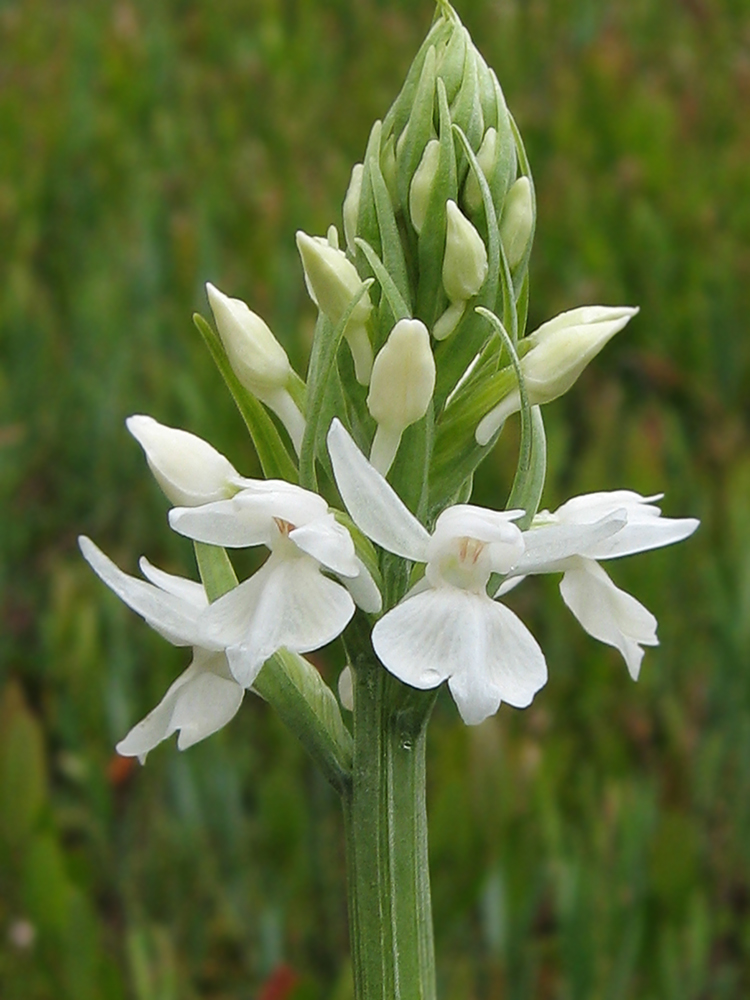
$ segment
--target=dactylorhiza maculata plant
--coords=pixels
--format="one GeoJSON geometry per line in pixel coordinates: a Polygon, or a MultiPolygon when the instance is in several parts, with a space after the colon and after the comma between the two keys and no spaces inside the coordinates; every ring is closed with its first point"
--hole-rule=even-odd
{"type": "Polygon", "coordinates": [[[180,750],[210,735],[235,716],[249,688],[278,712],[339,792],[344,806],[353,965],[357,1000],[430,999],[435,993],[425,808],[425,732],[438,688],[446,681],[464,723],[477,725],[505,704],[527,707],[548,678],[544,651],[502,597],[530,575],[557,573],[563,600],[589,635],[620,650],[632,677],[637,679],[645,646],[657,644],[655,617],[609,578],[602,562],[680,541],[696,530],[697,520],[662,518],[657,500],[626,490],[575,497],[554,511],[539,511],[547,459],[541,406],[570,389],[585,366],[637,311],[628,307],[583,306],[561,314],[527,336],[528,263],[535,223],[534,189],[523,145],[494,73],[484,62],[451,7],[444,1],[389,114],[373,126],[362,163],[355,165],[343,205],[343,241],[333,225],[325,237],[296,234],[304,280],[319,313],[305,382],[297,375],[269,327],[245,303],[207,285],[216,331],[200,316],[195,321],[245,420],[266,479],[245,479],[228,460],[200,438],[138,415],[126,422],[171,503],[170,526],[194,541],[200,582],[172,576],[142,560],[143,580],[122,572],[89,539],[81,538],[82,553],[100,578],[170,643],[193,647],[192,661],[154,710],[125,736],[116,749],[140,758],[176,731],[180,750]],[[520,413],[520,447],[513,485],[504,510],[470,505],[474,473],[492,449],[508,417],[520,413]],[[349,662],[339,681],[339,699],[352,714],[346,723],[336,696],[303,655],[339,637],[349,662]],[[226,549],[263,546],[271,552],[260,570],[239,584],[226,549]]]}

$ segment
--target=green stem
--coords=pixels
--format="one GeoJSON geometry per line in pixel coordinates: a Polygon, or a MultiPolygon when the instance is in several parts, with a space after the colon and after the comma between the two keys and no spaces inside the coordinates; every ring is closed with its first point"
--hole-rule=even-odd
{"type": "Polygon", "coordinates": [[[369,641],[368,630],[355,623],[346,633],[354,679],[354,756],[351,783],[344,794],[351,936],[356,1000],[435,1000],[435,970],[429,876],[425,790],[425,744],[427,724],[435,698],[434,692],[417,692],[392,679],[376,658],[369,641]]]}

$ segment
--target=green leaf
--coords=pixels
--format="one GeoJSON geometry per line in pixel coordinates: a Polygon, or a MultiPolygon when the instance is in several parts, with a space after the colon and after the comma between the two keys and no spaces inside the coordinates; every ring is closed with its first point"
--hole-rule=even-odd
{"type": "Polygon", "coordinates": [[[252,438],[264,475],[268,478],[280,478],[293,483],[298,482],[298,475],[296,467],[290,456],[276,427],[262,403],[244,388],[235,374],[227,357],[220,339],[202,316],[195,314],[193,320],[232,395],[252,438]]]}
{"type": "Polygon", "coordinates": [[[410,300],[409,283],[401,238],[390,197],[380,166],[380,134],[378,129],[376,140],[368,150],[368,165],[380,237],[383,264],[406,303],[410,300]]]}
{"type": "Polygon", "coordinates": [[[412,314],[410,309],[391,276],[388,270],[384,265],[373,248],[363,239],[357,237],[354,242],[361,249],[374,273],[377,281],[380,285],[392,312],[395,322],[405,318],[411,318],[412,314]]]}
{"type": "Polygon", "coordinates": [[[398,196],[404,212],[408,213],[408,204],[409,188],[416,169],[421,159],[425,147],[433,132],[433,111],[436,77],[436,52],[432,46],[427,53],[404,136],[397,154],[397,174],[398,196]]]}
{"type": "Polygon", "coordinates": [[[0,708],[0,829],[7,843],[14,848],[21,847],[34,830],[47,795],[47,778],[44,745],[41,727],[26,705],[20,686],[11,681],[6,686],[0,708]]]}

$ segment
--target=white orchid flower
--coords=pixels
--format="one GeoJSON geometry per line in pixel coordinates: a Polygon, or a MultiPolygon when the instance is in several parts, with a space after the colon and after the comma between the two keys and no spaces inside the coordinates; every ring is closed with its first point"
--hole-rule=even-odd
{"type": "Polygon", "coordinates": [[[402,601],[379,620],[372,633],[373,648],[386,668],[404,682],[419,689],[434,689],[446,679],[464,722],[476,725],[497,710],[502,700],[516,707],[526,707],[548,678],[544,656],[534,637],[511,610],[487,596],[486,587],[492,573],[507,574],[524,554],[523,534],[513,522],[523,511],[496,512],[465,504],[448,508],[439,516],[432,536],[413,516],[379,472],[364,457],[339,421],[334,419],[327,439],[338,488],[351,516],[363,532],[384,549],[415,562],[427,564],[424,578],[402,601]]]}
{"type": "Polygon", "coordinates": [[[193,661],[170,687],[161,702],[116,745],[117,752],[125,756],[138,756],[142,763],[156,745],[179,730],[178,749],[183,750],[211,735],[230,721],[238,711],[244,695],[244,689],[232,676],[221,643],[214,641],[202,626],[202,614],[209,605],[202,584],[163,572],[144,559],[140,561],[141,570],[150,583],[128,575],[121,570],[87,537],[81,536],[79,544],[84,557],[99,577],[130,607],[144,618],[148,624],[175,646],[193,646],[193,661]]]}
{"type": "Polygon", "coordinates": [[[246,688],[252,684],[265,660],[282,647],[301,654],[325,645],[341,633],[354,613],[355,603],[345,586],[349,583],[357,600],[372,612],[380,609],[380,595],[361,561],[356,558],[351,536],[329,511],[326,502],[316,494],[281,480],[258,481],[243,480],[243,489],[232,498],[198,507],[174,508],[169,515],[171,527],[194,540],[225,547],[267,546],[272,554],[257,573],[211,604],[205,616],[210,635],[226,647],[229,664],[235,679],[246,688]],[[341,577],[345,587],[323,574],[322,569],[341,577]]]}
{"type": "Polygon", "coordinates": [[[655,617],[633,597],[617,587],[599,564],[600,560],[616,558],[672,544],[686,538],[696,530],[700,522],[695,518],[674,519],[662,517],[659,507],[653,503],[663,495],[644,497],[632,491],[620,490],[583,495],[569,500],[554,512],[543,511],[536,516],[529,530],[524,533],[525,551],[496,595],[506,593],[525,576],[546,573],[563,573],[560,589],[564,601],[586,631],[593,637],[620,650],[633,680],[638,678],[644,651],[641,647],[658,645],[655,617]]]}

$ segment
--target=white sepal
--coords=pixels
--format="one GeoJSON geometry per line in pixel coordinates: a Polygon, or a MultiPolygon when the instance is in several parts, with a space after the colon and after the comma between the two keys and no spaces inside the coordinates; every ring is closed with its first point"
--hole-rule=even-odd
{"type": "Polygon", "coordinates": [[[327,440],[337,485],[349,513],[357,525],[372,541],[391,552],[411,560],[425,562],[430,535],[427,531],[406,507],[381,474],[375,470],[360,451],[338,419],[334,419],[329,430],[327,440]]]}
{"type": "Polygon", "coordinates": [[[93,570],[110,589],[156,631],[176,646],[202,646],[216,650],[222,649],[221,642],[212,642],[208,633],[202,626],[201,619],[194,604],[156,585],[128,575],[121,570],[86,536],[80,536],[78,540],[82,554],[93,570]]]}

